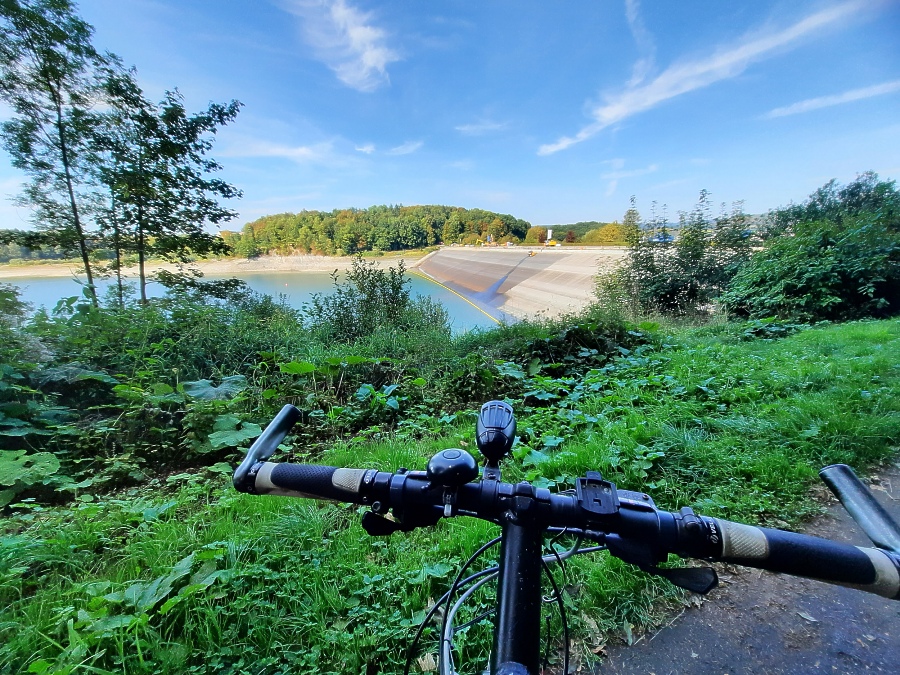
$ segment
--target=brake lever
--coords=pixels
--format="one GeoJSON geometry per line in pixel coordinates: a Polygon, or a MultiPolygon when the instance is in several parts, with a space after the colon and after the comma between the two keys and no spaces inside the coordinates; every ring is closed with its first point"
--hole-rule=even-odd
{"type": "Polygon", "coordinates": [[[704,595],[719,585],[716,571],[710,567],[664,569],[657,567],[658,558],[654,554],[650,547],[628,539],[615,534],[608,534],[604,540],[610,554],[628,563],[633,564],[647,574],[662,577],[674,585],[693,592],[704,595]]]}

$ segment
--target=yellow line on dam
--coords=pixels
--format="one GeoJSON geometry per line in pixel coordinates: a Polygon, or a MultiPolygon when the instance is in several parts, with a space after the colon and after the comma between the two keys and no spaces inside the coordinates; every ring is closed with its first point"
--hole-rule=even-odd
{"type": "Polygon", "coordinates": [[[496,323],[501,324],[500,320],[493,316],[464,296],[426,274],[415,270],[409,270],[409,272],[414,273],[418,276],[434,283],[455,295],[464,301],[496,323]]]}

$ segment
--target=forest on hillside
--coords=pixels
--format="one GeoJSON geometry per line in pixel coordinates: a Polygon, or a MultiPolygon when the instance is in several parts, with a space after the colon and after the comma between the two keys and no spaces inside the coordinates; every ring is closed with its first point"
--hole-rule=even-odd
{"type": "MultiPolygon", "coordinates": [[[[246,224],[238,231],[223,230],[220,234],[225,246],[221,251],[248,258],[269,254],[309,253],[323,255],[351,255],[359,252],[408,250],[442,244],[520,243],[543,244],[552,232],[553,239],[565,244],[622,245],[627,243],[626,229],[618,221],[611,223],[592,221],[546,226],[534,226],[522,219],[481,209],[438,205],[379,205],[364,209],[348,208],[329,211],[308,210],[264,216],[246,224]]],[[[63,260],[78,257],[77,247],[44,240],[38,243],[22,241],[22,232],[0,230],[0,263],[17,264],[32,261],[63,260]]],[[[87,238],[91,258],[101,266],[106,262],[116,261],[116,250],[111,240],[98,234],[87,238]]],[[[119,264],[128,267],[137,263],[135,251],[120,251],[119,264]]],[[[157,257],[154,247],[155,237],[148,238],[148,256],[157,257]]]]}
{"type": "Polygon", "coordinates": [[[496,242],[519,241],[525,238],[531,224],[514,216],[477,209],[443,206],[373,206],[367,209],[337,209],[327,212],[313,210],[265,216],[245,225],[239,233],[223,231],[222,236],[238,255],[249,257],[266,253],[287,254],[297,252],[329,255],[342,255],[365,251],[389,251],[424,247],[441,243],[475,243],[489,239],[496,242]]]}
{"type": "Polygon", "coordinates": [[[345,255],[368,251],[392,251],[419,248],[440,244],[478,245],[484,243],[545,243],[549,229],[553,230],[555,239],[568,243],[605,244],[624,244],[626,239],[624,229],[617,223],[588,222],[547,227],[537,226],[513,216],[480,209],[435,205],[404,206],[389,205],[358,209],[337,209],[327,212],[313,210],[265,216],[246,224],[240,232],[222,231],[222,237],[238,256],[249,258],[265,254],[308,253],[326,255],[345,255]]]}

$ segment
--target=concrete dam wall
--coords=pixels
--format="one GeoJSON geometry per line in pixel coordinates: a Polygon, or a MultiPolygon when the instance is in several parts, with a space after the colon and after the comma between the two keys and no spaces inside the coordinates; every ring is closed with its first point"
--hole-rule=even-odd
{"type": "Polygon", "coordinates": [[[624,250],[617,248],[500,248],[444,247],[417,262],[412,269],[453,290],[471,301],[484,311],[499,319],[531,318],[539,316],[551,317],[584,308],[594,299],[595,278],[599,273],[611,270],[624,255],[624,250]]]}

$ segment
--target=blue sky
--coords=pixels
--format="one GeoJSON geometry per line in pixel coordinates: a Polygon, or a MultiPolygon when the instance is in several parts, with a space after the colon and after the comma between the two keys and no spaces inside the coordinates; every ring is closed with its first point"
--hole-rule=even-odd
{"type": "MultiPolygon", "coordinates": [[[[490,2],[327,0],[82,0],[80,14],[96,28],[95,43],[137,66],[140,83],[153,99],[177,85],[193,109],[234,98],[246,105],[234,124],[220,133],[213,155],[225,166],[222,176],[245,191],[232,229],[265,213],[387,204],[446,204],[505,212],[538,224],[621,219],[632,194],[646,215],[652,201],[667,205],[669,216],[692,207],[701,188],[709,190],[715,203],[745,200],[745,210],[756,213],[803,197],[832,177],[845,183],[869,168],[888,178],[900,178],[900,3],[896,0],[707,2],[592,1],[545,2],[494,0],[490,2]]],[[[0,155],[0,227],[24,227],[28,213],[7,203],[21,180],[0,155]]]]}

